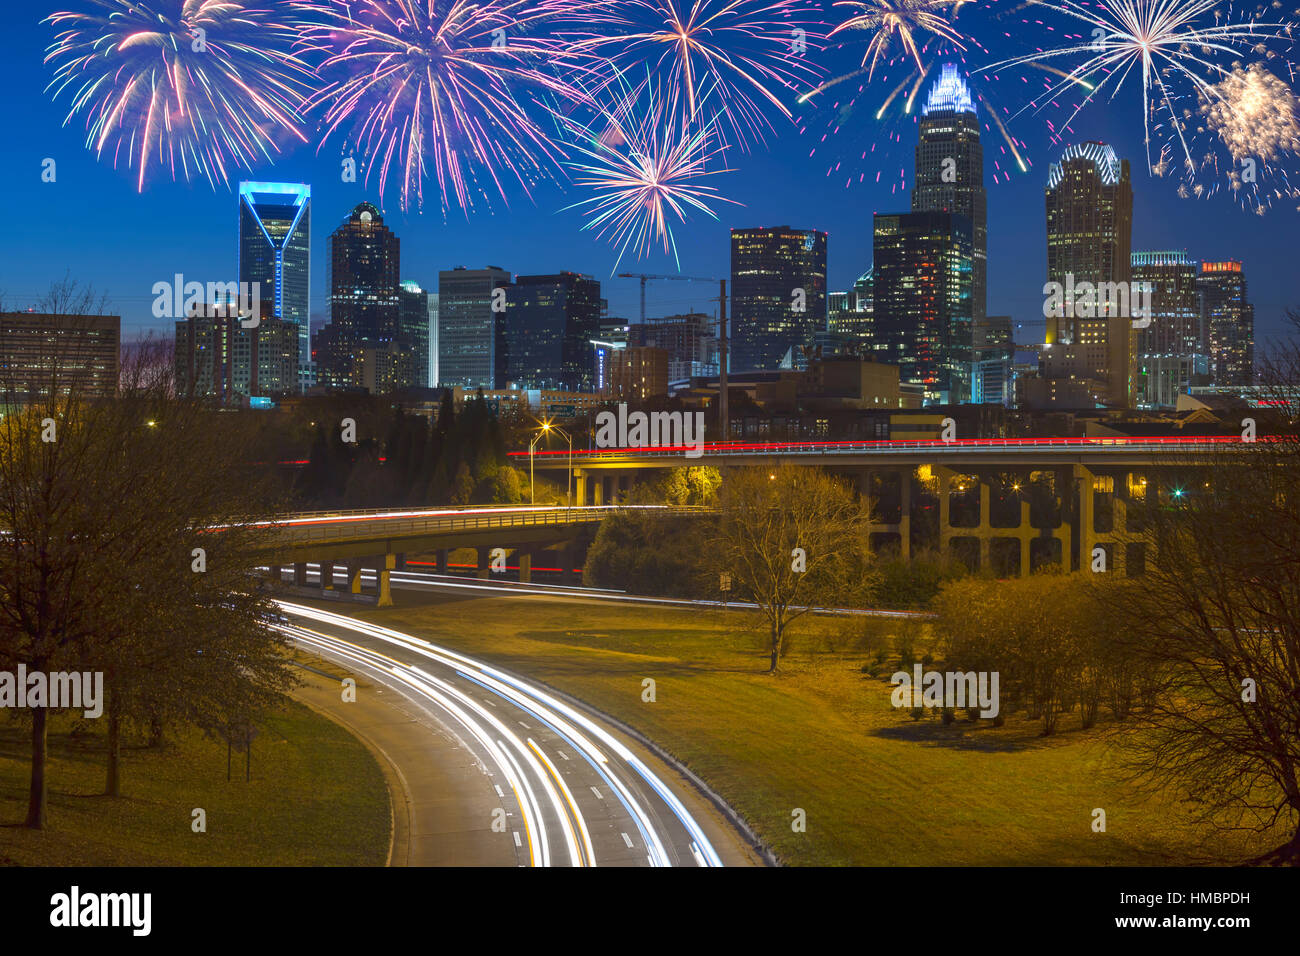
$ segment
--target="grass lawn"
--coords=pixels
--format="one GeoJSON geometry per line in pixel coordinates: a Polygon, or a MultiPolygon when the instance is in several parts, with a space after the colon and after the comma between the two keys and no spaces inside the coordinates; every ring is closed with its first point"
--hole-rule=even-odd
{"type": "Polygon", "coordinates": [[[689,765],[749,821],[784,862],[807,865],[1066,865],[1227,863],[1270,847],[1193,826],[1186,809],[1165,799],[1143,799],[1115,778],[1104,726],[1081,732],[1077,713],[1062,717],[1058,736],[1041,738],[1038,723],[1011,716],[1003,729],[959,719],[946,729],[934,716],[918,722],[890,705],[889,666],[874,678],[860,671],[875,654],[869,641],[892,638],[901,625],[892,621],[858,622],[852,634],[841,620],[805,619],[798,624],[792,654],[777,677],[767,676],[761,635],[746,628],[748,615],[721,611],[642,608],[585,602],[402,594],[393,609],[355,609],[354,613],[493,662],[563,689],[636,727],[689,765]],[[642,703],[642,679],[655,679],[657,701],[642,703]],[[1106,833],[1092,832],[1093,808],[1106,810],[1106,833]],[[792,810],[806,811],[806,833],[792,832],[792,810]]]}
{"type": "Polygon", "coordinates": [[[193,732],[175,732],[161,748],[124,747],[122,798],[104,797],[104,736],[94,720],[81,723],[91,731],[74,737],[71,718],[56,717],[51,734],[49,828],[42,832],[23,829],[29,777],[30,730],[14,718],[0,718],[0,863],[24,865],[384,865],[388,851],[390,819],[388,795],[380,769],[364,746],[336,724],[295,702],[262,724],[252,746],[252,782],[244,782],[244,754],[235,753],[228,783],[226,746],[193,732]],[[205,809],[207,833],[191,832],[191,810],[205,809]]]}

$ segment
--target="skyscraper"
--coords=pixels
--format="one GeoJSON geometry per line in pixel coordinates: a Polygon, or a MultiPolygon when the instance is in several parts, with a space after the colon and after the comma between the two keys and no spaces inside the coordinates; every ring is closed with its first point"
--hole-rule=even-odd
{"type": "Polygon", "coordinates": [[[1240,261],[1202,262],[1196,284],[1200,294],[1203,321],[1211,363],[1211,372],[1215,385],[1249,385],[1254,383],[1254,347],[1255,343],[1254,308],[1248,301],[1246,280],[1240,261]]]}
{"type": "Polygon", "coordinates": [[[811,343],[815,332],[826,328],[826,288],[827,233],[781,226],[731,230],[731,295],[732,317],[729,323],[732,344],[728,365],[735,370],[776,369],[787,352],[811,343]]]}
{"type": "Polygon", "coordinates": [[[397,377],[398,387],[432,387],[430,353],[432,346],[430,339],[431,325],[436,316],[435,295],[422,289],[418,283],[407,280],[399,284],[399,319],[396,339],[401,357],[401,368],[397,377]]]}
{"type": "MultiPolygon", "coordinates": [[[[400,309],[399,290],[400,260],[400,240],[384,223],[379,210],[370,202],[362,202],[355,207],[347,218],[330,236],[327,284],[328,294],[329,323],[317,336],[318,373],[322,382],[337,387],[361,387],[362,352],[368,348],[385,348],[398,342],[400,309]]],[[[376,381],[386,381],[386,375],[376,381]]]]}
{"type": "Polygon", "coordinates": [[[971,326],[971,304],[973,269],[973,225],[967,217],[949,212],[916,212],[893,214],[875,214],[873,233],[873,300],[872,337],[876,360],[900,366],[900,382],[923,385],[925,404],[965,403],[971,400],[972,331],[971,326]]]}
{"type": "Polygon", "coordinates": [[[272,302],[271,317],[295,323],[297,327],[300,384],[305,387],[314,383],[311,361],[310,318],[310,223],[311,187],[307,184],[264,182],[241,182],[239,186],[239,282],[260,283],[260,299],[272,302]]]}
{"type": "Polygon", "coordinates": [[[1208,363],[1197,285],[1197,265],[1181,250],[1165,251],[1136,251],[1132,253],[1132,281],[1134,289],[1142,288],[1150,324],[1136,330],[1137,366],[1136,397],[1138,405],[1163,407],[1176,405],[1178,393],[1185,394],[1191,384],[1206,384],[1208,363]]]}
{"type": "Polygon", "coordinates": [[[1121,160],[1111,146],[1097,141],[1067,146],[1059,161],[1050,165],[1045,197],[1047,228],[1048,281],[1064,291],[1066,301],[1046,305],[1046,342],[1040,358],[1044,378],[1072,380],[1092,397],[1093,402],[1118,407],[1133,406],[1136,345],[1130,310],[1131,242],[1133,199],[1128,160],[1121,160]],[[1075,296],[1073,291],[1091,287],[1094,292],[1075,296]]]}
{"type": "Polygon", "coordinates": [[[84,397],[112,396],[118,387],[121,334],[121,316],[14,312],[0,312],[0,392],[6,400],[22,403],[54,391],[61,393],[75,391],[84,397]]]}
{"type": "Polygon", "coordinates": [[[964,216],[972,222],[972,269],[971,314],[973,326],[982,325],[987,309],[987,219],[982,146],[976,109],[968,86],[955,64],[945,63],[922,108],[919,124],[919,137],[915,152],[915,185],[911,192],[912,212],[950,212],[964,216]]]}
{"type": "Polygon", "coordinates": [[[592,391],[595,380],[595,356],[590,343],[600,332],[600,283],[591,276],[570,272],[552,275],[519,276],[506,289],[506,312],[507,380],[524,388],[569,391],[592,391]]]}
{"type": "Polygon", "coordinates": [[[473,270],[460,266],[439,274],[439,313],[438,318],[439,386],[492,389],[505,386],[508,371],[507,346],[505,330],[506,288],[511,280],[511,274],[495,265],[473,270]]]}

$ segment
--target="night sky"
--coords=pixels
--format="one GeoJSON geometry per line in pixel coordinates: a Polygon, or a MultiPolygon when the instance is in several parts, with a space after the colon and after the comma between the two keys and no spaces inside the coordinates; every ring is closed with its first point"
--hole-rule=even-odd
{"type": "MultiPolygon", "coordinates": [[[[605,242],[582,230],[582,214],[560,209],[587,196],[579,187],[542,184],[530,199],[515,189],[509,209],[466,217],[454,208],[443,217],[433,183],[426,183],[426,209],[402,213],[391,180],[389,195],[339,180],[341,140],[331,139],[317,152],[318,136],[253,171],[233,174],[231,188],[172,182],[157,174],[138,194],[133,171],[98,162],[85,147],[82,117],[63,127],[68,100],[51,103],[43,54],[54,34],[39,5],[10,8],[2,63],[6,144],[0,159],[0,176],[10,220],[0,239],[0,285],[6,308],[25,308],[66,272],[108,294],[128,338],[141,329],[170,327],[150,314],[152,284],[179,272],[201,281],[237,278],[237,201],[233,186],[237,178],[311,182],[312,186],[312,312],[323,317],[326,238],[360,200],[375,201],[402,242],[401,276],[435,290],[439,269],[494,264],[517,273],[588,272],[600,279],[613,315],[636,316],[637,282],[610,278],[617,254],[605,242]],[[42,160],[57,161],[57,182],[41,182],[42,160]]],[[[843,101],[832,91],[821,110],[799,107],[806,132],[775,116],[776,133],[749,153],[729,150],[726,164],[737,171],[708,179],[739,206],[716,202],[717,222],[698,214],[675,228],[683,275],[728,276],[730,227],[786,224],[829,232],[829,288],[846,289],[870,265],[872,213],[908,210],[908,193],[897,188],[900,168],[911,174],[915,125],[878,124],[867,107],[848,114],[836,138],[823,143],[831,104],[843,101]],[[860,175],[867,181],[846,189],[844,180],[860,175]]],[[[1112,102],[1090,107],[1073,124],[1066,140],[1102,139],[1131,161],[1135,196],[1133,249],[1186,248],[1194,258],[1243,260],[1261,340],[1280,331],[1286,307],[1300,305],[1295,202],[1280,201],[1261,218],[1220,195],[1208,201],[1179,200],[1172,180],[1149,177],[1143,155],[1140,103],[1135,86],[1112,102]]],[[[1040,116],[1022,115],[1010,131],[1026,143],[1030,170],[992,186],[990,175],[994,157],[1008,167],[997,132],[984,132],[989,205],[989,314],[1011,314],[1017,322],[1041,320],[1045,266],[1044,187],[1049,163],[1061,150],[1050,142],[1044,117],[1064,120],[1065,104],[1040,116]]],[[[674,282],[650,285],[649,314],[711,309],[712,286],[674,282]]],[[[1023,50],[1024,27],[1013,30],[1016,42],[1002,36],[1009,27],[967,7],[958,21],[1000,56],[1023,50]]],[[[1000,102],[1018,109],[1033,87],[1007,72],[988,88],[1000,102]]],[[[617,271],[676,273],[672,257],[657,254],[641,262],[627,255],[617,271]]],[[[846,49],[826,58],[840,74],[856,66],[861,53],[846,49]]],[[[65,0],[52,9],[81,9],[78,0],[65,0]]],[[[870,87],[877,105],[888,90],[870,87]]]]}

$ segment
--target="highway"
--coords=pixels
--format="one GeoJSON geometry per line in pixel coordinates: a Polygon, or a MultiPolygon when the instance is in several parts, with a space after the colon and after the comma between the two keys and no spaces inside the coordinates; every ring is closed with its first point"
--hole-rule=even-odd
{"type": "MultiPolygon", "coordinates": [[[[482,818],[463,836],[480,847],[466,846],[467,862],[498,862],[504,857],[524,866],[713,866],[754,861],[740,847],[740,836],[728,832],[720,815],[691,792],[666,767],[581,710],[517,676],[419,638],[335,612],[288,601],[276,601],[286,620],[277,628],[298,645],[358,675],[358,694],[376,685],[448,732],[470,760],[461,767],[454,787],[482,818]]],[[[428,736],[429,729],[414,721],[410,733],[428,736]]],[[[421,823],[410,836],[428,835],[429,825],[421,823]]]]}

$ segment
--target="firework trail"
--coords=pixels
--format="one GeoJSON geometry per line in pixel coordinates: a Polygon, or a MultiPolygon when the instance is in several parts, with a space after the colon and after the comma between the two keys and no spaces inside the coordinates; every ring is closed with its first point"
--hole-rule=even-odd
{"type": "MultiPolygon", "coordinates": [[[[1159,162],[1151,162],[1151,130],[1161,124],[1161,115],[1190,175],[1200,166],[1189,140],[1186,119],[1180,116],[1177,104],[1180,99],[1223,101],[1216,83],[1233,75],[1229,64],[1249,55],[1279,57],[1278,47],[1291,45],[1292,27],[1290,23],[1262,21],[1260,14],[1244,15],[1216,9],[1217,0],[1112,0],[1110,6],[1090,5],[1080,0],[1028,0],[1027,5],[1041,7],[1076,21],[1085,34],[1071,35],[1069,44],[1003,60],[983,69],[1044,65],[1072,58],[1082,61],[1058,74],[1062,78],[1050,85],[1045,98],[1050,101],[1063,92],[1077,88],[1085,91],[1065,125],[1102,94],[1113,101],[1131,76],[1141,85],[1144,140],[1149,171],[1157,174],[1168,165],[1168,151],[1161,149],[1159,162]]],[[[1025,108],[1041,109],[1035,100],[1025,108]]]]}
{"type": "Polygon", "coordinates": [[[880,59],[888,54],[892,43],[896,40],[913,60],[918,69],[925,70],[917,42],[917,34],[928,33],[950,42],[958,49],[964,49],[961,35],[947,18],[949,12],[956,12],[965,0],[838,0],[833,6],[857,8],[858,12],[830,32],[832,37],[844,31],[865,31],[871,35],[860,66],[867,69],[869,81],[880,59]]]}
{"type": "MultiPolygon", "coordinates": [[[[681,268],[672,228],[674,219],[684,222],[690,209],[717,218],[709,206],[710,201],[734,202],[718,195],[716,188],[698,183],[701,178],[732,170],[709,168],[711,162],[728,148],[718,137],[712,122],[690,123],[649,77],[633,90],[620,73],[617,87],[606,87],[613,100],[588,124],[567,116],[559,116],[573,140],[572,150],[582,158],[565,163],[574,171],[574,184],[593,190],[596,195],[564,208],[584,210],[590,217],[583,229],[593,230],[619,249],[612,274],[628,251],[643,259],[658,242],[681,268]]],[[[700,87],[702,105],[713,92],[713,87],[700,87]]]]}
{"type": "Polygon", "coordinates": [[[150,170],[161,168],[175,180],[203,177],[215,188],[218,181],[228,185],[230,167],[248,168],[278,152],[282,141],[292,138],[303,140],[297,108],[313,80],[309,69],[290,52],[298,31],[295,23],[272,12],[279,5],[208,0],[90,0],[90,12],[58,12],[45,19],[59,30],[44,60],[53,66],[53,79],[47,87],[56,102],[66,90],[72,99],[65,126],[77,115],[85,115],[87,148],[119,165],[137,169],[137,189],[142,191],[150,170]]]}
{"type": "Polygon", "coordinates": [[[649,70],[663,93],[661,105],[679,114],[684,123],[707,123],[717,116],[716,135],[746,150],[751,142],[762,142],[772,127],[771,115],[792,118],[790,106],[797,92],[823,75],[810,53],[824,38],[825,25],[807,0],[597,0],[587,3],[552,0],[563,16],[554,29],[573,53],[595,57],[608,85],[620,85],[613,77],[649,70]],[[710,94],[717,100],[706,107],[710,94]]]}
{"type": "Polygon", "coordinates": [[[453,202],[468,214],[478,194],[489,204],[495,195],[506,201],[508,181],[515,181],[529,196],[534,183],[555,173],[562,154],[533,114],[548,115],[553,100],[572,102],[586,99],[584,92],[561,74],[581,75],[575,66],[558,67],[565,56],[554,42],[539,36],[538,22],[553,14],[527,0],[364,0],[351,4],[335,0],[307,6],[321,21],[304,29],[300,47],[316,62],[323,86],[304,103],[306,112],[322,109],[326,138],[340,131],[367,156],[366,179],[378,168],[379,190],[384,194],[391,171],[400,177],[401,208],[423,204],[424,181],[431,170],[439,189],[444,214],[453,202]]]}

